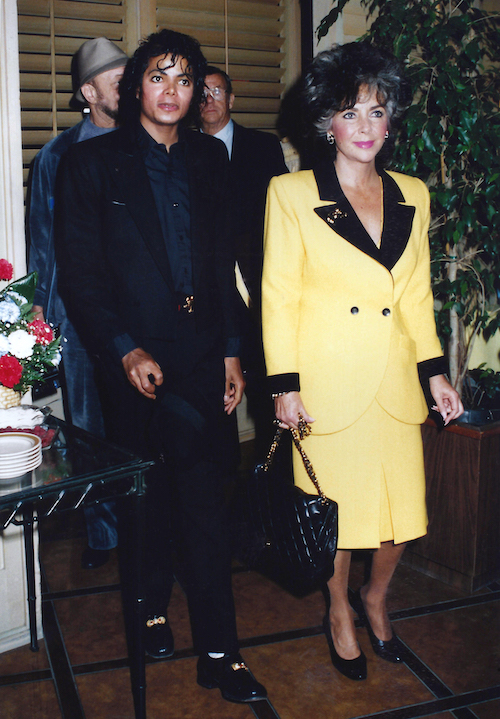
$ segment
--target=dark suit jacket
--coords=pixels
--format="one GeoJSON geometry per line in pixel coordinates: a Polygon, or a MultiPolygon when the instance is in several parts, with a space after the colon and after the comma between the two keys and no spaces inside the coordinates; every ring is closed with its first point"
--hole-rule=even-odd
{"type": "Polygon", "coordinates": [[[288,172],[278,138],[272,134],[244,127],[234,122],[233,144],[230,164],[231,220],[232,239],[236,252],[236,257],[255,306],[260,308],[260,287],[262,267],[262,247],[265,205],[267,189],[270,179],[276,175],[281,175],[288,172]]]}
{"type": "MultiPolygon", "coordinates": [[[[113,133],[72,146],[61,161],[56,198],[56,246],[59,268],[59,287],[73,322],[93,351],[119,362],[122,357],[116,352],[117,338],[132,338],[134,344],[148,350],[148,340],[176,340],[179,321],[178,298],[175,293],[168,256],[150,184],[137,142],[137,127],[119,129],[113,133]]],[[[196,325],[199,336],[231,338],[238,335],[235,310],[236,294],[226,221],[227,155],[220,143],[208,136],[186,130],[186,158],[190,190],[191,232],[196,325]]]]}

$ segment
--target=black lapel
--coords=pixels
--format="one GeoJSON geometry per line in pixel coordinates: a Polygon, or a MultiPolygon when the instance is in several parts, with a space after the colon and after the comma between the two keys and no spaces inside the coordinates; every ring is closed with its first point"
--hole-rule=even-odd
{"type": "Polygon", "coordinates": [[[125,202],[126,206],[134,220],[141,235],[169,288],[174,292],[174,285],[167,251],[153,194],[144,163],[135,138],[133,129],[114,132],[122,134],[116,150],[110,153],[103,153],[105,160],[108,164],[113,180],[120,193],[119,199],[125,202]]]}
{"type": "Polygon", "coordinates": [[[340,187],[331,156],[329,155],[320,160],[314,167],[314,173],[318,188],[320,199],[324,201],[332,201],[330,205],[314,208],[317,215],[327,223],[329,227],[351,244],[389,269],[393,267],[401,256],[409,239],[415,208],[399,204],[405,200],[396,182],[385,172],[381,173],[383,183],[384,205],[384,224],[380,250],[374,243],[355,213],[340,187]]]}
{"type": "Polygon", "coordinates": [[[383,183],[384,199],[384,222],[380,252],[380,262],[390,270],[393,268],[402,255],[407,245],[410,235],[416,207],[410,205],[400,204],[405,202],[405,198],[395,180],[384,171],[381,175],[383,183]]]}

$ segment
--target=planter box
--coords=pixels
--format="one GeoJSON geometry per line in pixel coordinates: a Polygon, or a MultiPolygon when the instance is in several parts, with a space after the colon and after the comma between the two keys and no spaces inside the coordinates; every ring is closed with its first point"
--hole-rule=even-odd
{"type": "Polygon", "coordinates": [[[428,535],[409,544],[404,556],[404,563],[465,591],[472,592],[490,582],[500,579],[500,421],[479,426],[459,424],[438,431],[434,422],[428,418],[422,428],[426,474],[429,521],[428,535]]]}

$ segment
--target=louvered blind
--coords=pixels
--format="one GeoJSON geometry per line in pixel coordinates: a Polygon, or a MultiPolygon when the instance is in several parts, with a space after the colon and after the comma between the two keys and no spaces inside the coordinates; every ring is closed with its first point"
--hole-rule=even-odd
{"type": "Polygon", "coordinates": [[[21,102],[22,113],[24,178],[26,183],[29,166],[37,151],[55,135],[81,120],[81,114],[69,108],[71,93],[71,57],[86,39],[105,36],[124,49],[136,47],[138,38],[132,35],[140,32],[144,35],[154,30],[155,18],[157,28],[168,27],[193,35],[199,40],[209,62],[227,70],[233,79],[236,97],[233,116],[244,125],[267,129],[274,128],[284,86],[284,74],[298,59],[290,55],[299,53],[298,46],[288,49],[285,40],[286,12],[297,0],[158,0],[156,4],[149,0],[18,0],[21,102]],[[137,23],[134,28],[127,27],[127,18],[137,23]]]}
{"type": "Polygon", "coordinates": [[[21,105],[22,115],[23,157],[24,178],[26,183],[29,165],[39,149],[55,135],[80,121],[81,113],[70,110],[69,103],[72,94],[71,79],[71,60],[74,53],[85,40],[100,36],[107,37],[125,50],[125,2],[118,0],[18,0],[21,105]]]}
{"type": "Polygon", "coordinates": [[[225,69],[232,79],[236,99],[232,116],[244,126],[266,129],[274,129],[284,88],[283,79],[286,56],[284,31],[286,3],[281,0],[185,0],[157,0],[157,28],[168,27],[191,35],[197,38],[209,63],[225,69]]]}

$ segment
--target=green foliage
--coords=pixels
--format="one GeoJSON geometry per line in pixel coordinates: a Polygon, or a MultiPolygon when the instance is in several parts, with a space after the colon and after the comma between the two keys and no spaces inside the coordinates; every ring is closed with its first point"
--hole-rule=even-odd
{"type": "Polygon", "coordinates": [[[500,405],[500,372],[496,372],[492,369],[487,367],[485,363],[481,363],[478,368],[474,369],[469,372],[464,385],[464,403],[467,408],[474,408],[497,409],[500,405]]]}
{"type": "Polygon", "coordinates": [[[38,272],[32,272],[22,278],[14,281],[10,283],[4,294],[8,296],[12,293],[15,293],[25,298],[30,306],[33,304],[35,292],[37,284],[38,276],[38,272]]]}
{"type": "MultiPolygon", "coordinates": [[[[414,90],[414,102],[407,112],[395,152],[393,168],[423,179],[430,189],[432,218],[430,232],[433,283],[436,300],[438,331],[450,354],[458,354],[456,375],[451,379],[460,387],[470,354],[469,338],[481,332],[488,339],[500,326],[500,315],[496,292],[500,285],[500,113],[499,109],[500,85],[500,30],[499,16],[488,14],[476,8],[472,0],[360,0],[375,19],[366,37],[378,45],[391,49],[407,66],[408,76],[414,90]],[[451,315],[458,319],[458,328],[452,329],[451,315]]],[[[328,31],[326,17],[320,26],[324,35],[328,31]]]]}
{"type": "Polygon", "coordinates": [[[330,12],[321,22],[316,31],[318,42],[322,37],[326,36],[329,30],[337,20],[341,13],[344,7],[350,0],[333,0],[333,4],[334,6],[330,12]]]}

